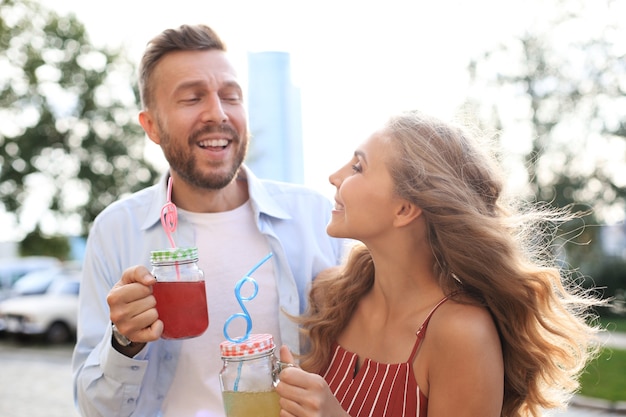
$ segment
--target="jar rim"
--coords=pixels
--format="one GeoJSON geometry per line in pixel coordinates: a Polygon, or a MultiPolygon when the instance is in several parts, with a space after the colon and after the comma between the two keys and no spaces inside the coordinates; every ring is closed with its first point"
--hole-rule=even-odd
{"type": "Polygon", "coordinates": [[[198,261],[198,247],[188,247],[186,248],[171,248],[159,250],[151,251],[151,255],[150,262],[153,264],[165,264],[189,261],[198,261]]]}
{"type": "Polygon", "coordinates": [[[274,352],[275,346],[272,334],[251,334],[246,340],[239,342],[234,342],[229,340],[221,342],[220,349],[222,358],[249,358],[256,357],[260,355],[274,352]]]}

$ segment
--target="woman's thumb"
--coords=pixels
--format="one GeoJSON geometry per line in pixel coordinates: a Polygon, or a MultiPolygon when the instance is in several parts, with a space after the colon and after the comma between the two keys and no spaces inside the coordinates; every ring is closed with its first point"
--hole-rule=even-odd
{"type": "Polygon", "coordinates": [[[280,361],[284,363],[288,363],[293,364],[294,362],[294,358],[287,345],[282,345],[280,349],[280,361]]]}

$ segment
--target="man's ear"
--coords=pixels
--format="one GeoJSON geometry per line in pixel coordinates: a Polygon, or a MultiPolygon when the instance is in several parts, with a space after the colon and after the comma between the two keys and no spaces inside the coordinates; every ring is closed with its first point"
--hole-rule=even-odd
{"type": "Polygon", "coordinates": [[[422,209],[414,204],[406,200],[402,200],[398,206],[395,217],[394,225],[400,227],[405,226],[409,224],[419,217],[422,213],[422,209]]]}
{"type": "Polygon", "coordinates": [[[147,110],[142,110],[138,116],[139,122],[149,138],[156,144],[160,144],[160,137],[158,128],[151,112],[147,110]]]}

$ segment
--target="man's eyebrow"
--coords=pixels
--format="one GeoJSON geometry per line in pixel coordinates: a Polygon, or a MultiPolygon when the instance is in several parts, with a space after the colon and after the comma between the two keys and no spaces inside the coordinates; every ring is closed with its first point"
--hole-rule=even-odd
{"type": "Polygon", "coordinates": [[[233,88],[237,90],[241,93],[243,92],[243,90],[239,83],[235,81],[226,81],[220,86],[219,90],[221,90],[225,88],[233,88]]]}
{"type": "Polygon", "coordinates": [[[241,87],[239,83],[235,81],[225,81],[222,86],[225,87],[235,87],[239,89],[241,89],[241,87]]]}
{"type": "Polygon", "coordinates": [[[190,89],[201,86],[204,83],[200,80],[190,80],[188,81],[182,82],[181,84],[177,85],[175,89],[174,88],[174,93],[178,93],[178,92],[190,89]]]}
{"type": "MultiPolygon", "coordinates": [[[[175,93],[182,91],[199,87],[201,87],[204,85],[204,81],[200,80],[188,80],[190,81],[185,81],[176,86],[174,90],[175,93]]],[[[235,88],[240,91],[243,91],[239,83],[235,81],[225,81],[219,88],[220,90],[224,88],[235,88]]]]}

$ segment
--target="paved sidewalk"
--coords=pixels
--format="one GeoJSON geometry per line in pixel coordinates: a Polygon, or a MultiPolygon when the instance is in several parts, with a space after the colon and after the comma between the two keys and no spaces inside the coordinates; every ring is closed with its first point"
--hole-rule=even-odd
{"type": "Polygon", "coordinates": [[[626,350],[626,333],[620,332],[606,332],[601,336],[603,339],[605,347],[611,347],[626,350]]]}
{"type": "MultiPolygon", "coordinates": [[[[21,346],[0,338],[0,416],[5,417],[27,416],[32,417],[79,417],[73,405],[70,362],[72,346],[51,347],[47,346],[21,346]]],[[[626,403],[613,404],[605,401],[580,397],[576,397],[566,411],[546,411],[544,417],[626,417],[626,403]]],[[[626,350],[626,333],[604,334],[602,338],[604,346],[617,348],[626,350]]]]}

